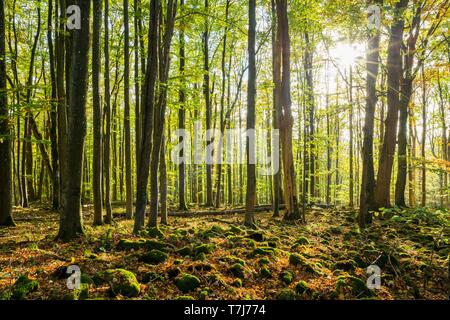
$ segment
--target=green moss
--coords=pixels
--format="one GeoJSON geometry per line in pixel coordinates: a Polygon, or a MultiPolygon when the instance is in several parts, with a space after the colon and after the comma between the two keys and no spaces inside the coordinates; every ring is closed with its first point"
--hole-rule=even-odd
{"type": "Polygon", "coordinates": [[[295,289],[296,293],[300,295],[304,293],[306,293],[310,290],[308,285],[304,280],[300,280],[295,286],[295,289]]]}
{"type": "Polygon", "coordinates": [[[245,270],[244,266],[238,263],[234,263],[229,269],[230,272],[236,277],[240,278],[244,278],[245,274],[245,270]]]}
{"type": "Polygon", "coordinates": [[[289,285],[293,280],[293,274],[291,272],[287,271],[282,271],[280,275],[280,278],[285,284],[289,285]]]}
{"type": "Polygon", "coordinates": [[[272,275],[271,271],[268,268],[264,267],[262,269],[261,267],[260,273],[262,277],[266,278],[270,278],[272,275]]]}
{"type": "Polygon", "coordinates": [[[106,270],[103,276],[106,282],[110,283],[110,289],[113,294],[116,295],[120,294],[127,297],[135,297],[139,295],[140,291],[140,285],[136,278],[135,274],[127,270],[123,269],[110,269],[106,270]]]}
{"type": "Polygon", "coordinates": [[[361,279],[357,277],[348,275],[345,275],[343,276],[338,277],[338,280],[336,284],[336,292],[340,293],[339,292],[344,289],[349,289],[352,293],[353,295],[361,298],[364,297],[370,297],[374,295],[372,291],[368,288],[365,282],[361,279]]]}
{"type": "Polygon", "coordinates": [[[180,290],[184,293],[186,293],[195,289],[200,286],[201,283],[198,277],[185,273],[175,280],[175,284],[179,290],[180,290]]]}
{"type": "Polygon", "coordinates": [[[348,259],[349,260],[345,260],[337,261],[333,266],[335,270],[338,270],[351,271],[355,269],[355,265],[356,265],[355,261],[348,259]]]}
{"type": "Polygon", "coordinates": [[[233,287],[241,288],[242,286],[242,280],[240,278],[236,278],[236,280],[235,278],[232,284],[233,287]]]}
{"type": "Polygon", "coordinates": [[[185,295],[181,296],[179,296],[174,299],[176,300],[195,300],[195,298],[191,296],[185,295]]]}
{"type": "Polygon", "coordinates": [[[168,260],[168,254],[158,250],[155,249],[145,254],[140,257],[140,261],[150,264],[154,265],[162,263],[168,260]]]}
{"type": "Polygon", "coordinates": [[[310,243],[308,239],[305,237],[304,236],[300,237],[299,239],[297,239],[295,243],[299,245],[306,245],[310,243]]]}
{"type": "Polygon", "coordinates": [[[231,224],[229,231],[235,234],[242,234],[244,231],[240,228],[236,226],[232,225],[231,224]]]}
{"type": "Polygon", "coordinates": [[[157,227],[151,227],[146,230],[147,235],[150,237],[154,238],[158,238],[163,239],[165,236],[163,232],[157,227]]]}
{"type": "Polygon", "coordinates": [[[142,278],[142,282],[147,284],[148,283],[155,281],[164,281],[165,279],[166,278],[162,275],[156,272],[151,271],[146,273],[145,273],[143,277],[142,278]]]}
{"type": "Polygon", "coordinates": [[[320,272],[316,269],[320,268],[320,264],[317,264],[308,262],[306,258],[301,255],[297,254],[294,253],[289,256],[289,264],[296,266],[301,266],[307,272],[313,274],[320,274],[320,272]]]}
{"type": "Polygon", "coordinates": [[[26,298],[28,294],[35,291],[39,289],[39,284],[36,280],[32,280],[30,279],[25,275],[21,275],[16,281],[13,286],[12,291],[12,299],[18,300],[22,300],[26,298]]]}
{"type": "Polygon", "coordinates": [[[276,299],[279,300],[295,300],[296,295],[294,291],[292,289],[286,288],[284,289],[283,289],[279,292],[278,293],[276,299]]]}
{"type": "Polygon", "coordinates": [[[270,260],[268,258],[264,257],[262,259],[261,257],[258,261],[259,264],[262,265],[269,264],[270,262],[270,260]]]}
{"type": "Polygon", "coordinates": [[[73,292],[74,298],[74,300],[84,300],[89,299],[89,285],[85,283],[81,283],[79,289],[75,289],[73,292]]]}
{"type": "Polygon", "coordinates": [[[193,254],[193,250],[191,246],[187,246],[182,248],[181,248],[177,250],[176,249],[176,253],[182,256],[183,257],[189,256],[193,254]]]}
{"type": "Polygon", "coordinates": [[[207,260],[206,256],[204,252],[201,252],[195,256],[194,260],[197,261],[205,261],[207,260]]]}
{"type": "Polygon", "coordinates": [[[276,249],[271,247],[258,247],[254,249],[253,254],[254,256],[261,255],[274,255],[276,251],[276,249]]]}
{"type": "Polygon", "coordinates": [[[199,299],[202,300],[206,300],[206,298],[207,298],[209,294],[208,290],[202,290],[199,294],[199,299]]]}
{"type": "Polygon", "coordinates": [[[305,258],[303,256],[293,253],[295,254],[290,254],[289,259],[289,263],[296,266],[299,265],[303,265],[305,262],[305,258]]]}
{"type": "Polygon", "coordinates": [[[245,267],[246,263],[244,260],[237,257],[236,256],[228,255],[229,256],[225,256],[218,259],[221,261],[223,261],[231,264],[238,263],[245,267]]]}
{"type": "Polygon", "coordinates": [[[215,247],[216,246],[212,243],[210,244],[202,244],[195,246],[193,250],[194,256],[196,256],[201,253],[208,254],[212,253],[214,251],[215,247]]]}
{"type": "Polygon", "coordinates": [[[118,244],[117,246],[119,249],[126,250],[137,250],[142,248],[145,247],[146,241],[145,239],[132,240],[126,239],[121,239],[118,244]]]}

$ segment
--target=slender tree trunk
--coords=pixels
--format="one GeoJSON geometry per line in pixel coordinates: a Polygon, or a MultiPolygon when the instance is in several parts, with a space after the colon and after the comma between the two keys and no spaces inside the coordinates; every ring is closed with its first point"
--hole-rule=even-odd
{"type": "MultiPolygon", "coordinates": [[[[185,42],[184,25],[182,20],[180,28],[179,38],[180,46],[179,52],[180,56],[179,69],[181,83],[180,86],[179,98],[180,106],[178,112],[178,125],[180,130],[185,130],[185,124],[186,112],[185,108],[186,100],[186,90],[185,67],[185,42]]],[[[186,188],[185,186],[186,176],[185,172],[186,166],[184,159],[178,166],[179,172],[179,209],[182,211],[187,211],[186,198],[185,192],[186,188]]],[[[181,145],[180,155],[179,153],[180,158],[185,158],[185,150],[186,142],[183,137],[180,136],[179,141],[181,145]]],[[[184,10],[184,0],[180,0],[180,6],[181,16],[183,16],[184,10]]]]}
{"type": "Polygon", "coordinates": [[[11,171],[11,134],[9,122],[9,113],[7,100],[6,65],[5,40],[5,13],[4,2],[0,0],[0,178],[0,225],[13,226],[15,225],[12,215],[12,202],[11,186],[12,182],[11,171]]]}
{"type": "Polygon", "coordinates": [[[426,81],[425,76],[424,67],[422,64],[422,133],[421,146],[422,168],[422,175],[421,196],[422,194],[421,203],[422,207],[426,207],[426,145],[425,147],[426,142],[427,120],[427,114],[426,105],[427,101],[426,92],[427,88],[426,87],[426,81]]]}
{"type": "Polygon", "coordinates": [[[248,76],[247,111],[247,134],[246,141],[247,175],[246,206],[245,221],[245,225],[252,227],[255,225],[254,210],[256,202],[256,187],[255,142],[256,137],[254,132],[255,128],[255,118],[256,114],[255,110],[256,102],[256,0],[249,0],[249,18],[248,41],[249,71],[248,76]]]}
{"type": "Polygon", "coordinates": [[[124,140],[125,148],[124,152],[125,160],[125,176],[126,184],[125,182],[126,202],[126,212],[127,218],[132,218],[133,214],[133,200],[132,177],[131,148],[130,114],[129,79],[129,25],[129,5],[128,0],[123,0],[124,18],[124,91],[124,124],[125,142],[124,140]]]}
{"type": "Polygon", "coordinates": [[[387,98],[388,110],[385,125],[385,132],[379,165],[377,178],[377,182],[375,190],[375,202],[377,208],[385,207],[386,208],[391,206],[390,197],[390,190],[393,162],[395,153],[398,116],[400,97],[399,93],[400,91],[401,67],[402,63],[401,56],[401,47],[404,28],[404,23],[403,12],[408,3],[408,0],[401,0],[396,6],[395,19],[391,27],[387,63],[388,68],[387,81],[388,85],[387,94],[387,98]]]}
{"type": "MultiPolygon", "coordinates": [[[[374,170],[374,150],[373,150],[375,109],[377,102],[376,86],[379,69],[379,57],[380,35],[380,31],[377,29],[371,31],[372,33],[369,39],[366,57],[367,61],[366,66],[367,73],[366,82],[366,96],[365,119],[363,134],[364,134],[362,152],[362,178],[360,196],[360,206],[358,218],[358,225],[363,228],[372,221],[372,212],[375,208],[374,203],[375,175],[374,170]]],[[[378,0],[375,4],[382,4],[382,0],[378,0]]]]}
{"type": "Polygon", "coordinates": [[[353,120],[354,116],[353,93],[353,69],[350,65],[349,74],[349,106],[350,104],[349,111],[349,207],[353,209],[354,205],[354,135],[353,120]]]}
{"type": "Polygon", "coordinates": [[[90,1],[79,0],[74,3],[79,6],[81,10],[81,28],[72,30],[72,68],[69,86],[68,123],[67,152],[70,156],[66,159],[64,188],[63,189],[63,211],[61,217],[58,238],[64,241],[68,241],[80,235],[84,234],[81,207],[81,185],[83,173],[83,153],[86,131],[86,107],[89,41],[89,29],[90,1]]]}
{"type": "Polygon", "coordinates": [[[143,91],[142,116],[143,116],[142,127],[142,134],[139,163],[139,169],[137,179],[137,188],[136,211],[134,229],[135,234],[145,225],[145,210],[147,203],[147,190],[150,166],[151,148],[152,147],[151,140],[153,128],[153,120],[155,100],[155,89],[158,71],[158,45],[159,41],[158,32],[160,0],[151,0],[150,5],[150,16],[148,42],[148,59],[145,81],[143,91]]]}
{"type": "Polygon", "coordinates": [[[110,75],[109,66],[110,66],[109,49],[109,0],[105,0],[104,26],[105,30],[104,47],[104,61],[105,65],[104,74],[104,91],[105,89],[104,98],[105,129],[104,140],[104,147],[103,162],[105,182],[104,188],[105,198],[105,206],[106,212],[105,223],[111,224],[113,217],[112,215],[110,182],[111,172],[110,160],[111,156],[111,107],[110,84],[110,75]]]}
{"type": "Polygon", "coordinates": [[[102,188],[102,113],[100,99],[100,44],[101,22],[102,5],[101,0],[93,0],[93,10],[94,14],[93,19],[93,35],[92,58],[92,74],[93,96],[93,136],[94,140],[93,147],[93,183],[94,219],[94,225],[98,226],[103,224],[103,210],[102,205],[103,203],[102,188]]]}

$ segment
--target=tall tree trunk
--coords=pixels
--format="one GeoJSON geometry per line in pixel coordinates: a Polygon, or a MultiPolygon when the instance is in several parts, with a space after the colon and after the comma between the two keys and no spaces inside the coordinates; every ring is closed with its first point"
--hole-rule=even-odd
{"type": "MultiPolygon", "coordinates": [[[[208,20],[209,8],[209,4],[208,0],[205,0],[204,4],[205,10],[205,29],[203,35],[203,51],[204,65],[203,88],[203,92],[205,101],[206,115],[206,129],[207,131],[211,129],[211,110],[210,87],[209,46],[209,25],[208,20]]],[[[206,165],[206,206],[213,206],[212,178],[212,160],[207,154],[206,165]]],[[[212,139],[209,135],[206,136],[207,144],[210,144],[212,139]]]]}
{"type": "MultiPolygon", "coordinates": [[[[358,225],[363,228],[372,221],[372,212],[375,208],[374,203],[375,175],[374,170],[374,149],[373,145],[374,135],[374,127],[375,109],[377,102],[376,86],[379,69],[379,57],[380,35],[380,31],[377,29],[370,32],[372,32],[368,42],[366,57],[367,60],[366,65],[367,74],[366,81],[366,96],[365,119],[363,134],[364,134],[362,152],[362,178],[360,196],[360,206],[358,218],[358,225]]],[[[378,6],[382,4],[382,0],[378,0],[375,2],[378,6]]]]}
{"type": "Polygon", "coordinates": [[[167,102],[167,83],[169,75],[170,59],[170,50],[174,27],[175,18],[176,14],[177,0],[168,0],[167,4],[164,31],[160,44],[159,67],[159,81],[157,101],[154,116],[154,121],[155,127],[153,131],[153,145],[151,155],[150,176],[151,180],[151,184],[150,188],[151,192],[150,199],[150,217],[148,225],[151,227],[157,227],[158,207],[158,172],[161,148],[163,141],[163,137],[165,125],[165,117],[167,102]]]}
{"type": "Polygon", "coordinates": [[[89,43],[89,31],[90,1],[79,0],[74,3],[79,6],[81,10],[81,28],[72,30],[72,50],[71,63],[72,69],[70,73],[68,113],[67,154],[70,155],[66,160],[64,177],[63,198],[63,211],[61,215],[58,238],[64,241],[68,241],[80,235],[84,234],[81,207],[81,185],[83,173],[83,153],[86,131],[86,104],[89,43]]]}
{"type": "Polygon", "coordinates": [[[5,14],[4,1],[0,1],[0,6],[0,178],[0,225],[13,226],[15,225],[12,215],[12,202],[11,186],[12,182],[11,171],[11,134],[9,122],[9,113],[7,101],[7,94],[6,71],[5,34],[5,14]]]}
{"type": "Polygon", "coordinates": [[[142,133],[140,150],[139,167],[137,178],[137,187],[136,210],[134,228],[136,234],[145,224],[145,211],[147,203],[147,190],[150,166],[151,148],[152,147],[151,140],[153,128],[153,123],[155,100],[155,92],[158,70],[158,51],[159,35],[158,28],[159,20],[160,0],[151,0],[150,5],[150,15],[148,41],[148,59],[145,81],[143,91],[142,114],[143,118],[142,125],[142,133]]]}
{"type": "Polygon", "coordinates": [[[353,93],[353,69],[350,65],[349,72],[349,130],[349,207],[352,208],[354,207],[354,134],[353,121],[354,116],[353,93]]]}
{"type": "Polygon", "coordinates": [[[400,97],[399,93],[400,91],[401,67],[402,63],[401,56],[401,48],[404,29],[404,23],[403,12],[408,3],[408,0],[401,0],[397,4],[395,10],[395,19],[391,27],[387,63],[388,68],[387,73],[387,81],[388,85],[387,94],[387,100],[388,108],[385,126],[385,132],[378,169],[377,182],[375,190],[375,202],[377,208],[385,207],[386,208],[391,206],[390,197],[390,191],[393,162],[395,153],[398,116],[400,97]]]}
{"type": "Polygon", "coordinates": [[[57,125],[57,94],[56,77],[55,62],[53,40],[52,32],[53,30],[53,24],[52,20],[53,14],[53,0],[48,0],[47,40],[49,52],[50,73],[51,79],[51,100],[50,123],[50,133],[51,147],[52,167],[53,171],[52,180],[53,189],[52,196],[52,205],[54,210],[59,209],[59,178],[58,155],[57,125]]]}
{"type": "MultiPolygon", "coordinates": [[[[225,24],[223,41],[222,54],[221,65],[222,79],[222,83],[220,103],[221,110],[220,111],[220,131],[223,135],[225,128],[225,118],[224,120],[225,109],[226,71],[226,60],[227,44],[228,22],[228,16],[229,10],[230,0],[227,0],[226,4],[225,13],[225,24]]],[[[217,184],[215,204],[216,208],[220,207],[220,202],[222,186],[222,161],[223,141],[219,143],[219,147],[217,151],[217,157],[218,161],[217,166],[217,184]]]]}
{"type": "Polygon", "coordinates": [[[293,135],[292,137],[293,120],[291,108],[291,98],[290,93],[291,89],[290,80],[290,44],[289,29],[287,9],[287,0],[277,0],[276,6],[277,12],[278,27],[277,35],[280,39],[277,41],[278,47],[278,53],[281,57],[281,82],[278,109],[278,117],[282,150],[281,154],[283,166],[283,187],[286,209],[284,217],[285,220],[296,220],[300,219],[304,220],[304,216],[300,214],[296,183],[292,145],[293,135]]]}
{"type": "MultiPolygon", "coordinates": [[[[185,41],[184,26],[183,21],[181,23],[179,37],[180,46],[179,52],[180,58],[179,65],[180,81],[181,81],[179,94],[179,98],[180,106],[178,112],[178,125],[180,130],[185,130],[185,124],[186,112],[185,108],[186,100],[186,90],[185,67],[185,41]]],[[[185,192],[186,188],[185,185],[186,177],[185,173],[186,165],[184,160],[178,165],[179,173],[179,193],[179,209],[182,211],[187,211],[186,198],[185,192]]],[[[179,141],[181,145],[180,158],[185,158],[185,149],[186,143],[185,138],[180,136],[179,141]]],[[[184,10],[184,0],[180,0],[180,6],[181,16],[183,16],[184,10]]]]}
{"type": "Polygon", "coordinates": [[[421,199],[421,203],[422,207],[426,207],[426,145],[425,147],[426,142],[427,120],[427,114],[426,105],[427,101],[426,92],[427,88],[426,87],[426,81],[424,69],[423,64],[421,69],[422,75],[422,133],[421,146],[422,168],[422,176],[421,195],[422,195],[421,199]]]}
{"type": "Polygon", "coordinates": [[[104,187],[106,215],[105,222],[109,224],[112,222],[112,211],[110,194],[111,196],[110,183],[111,171],[110,167],[111,149],[111,107],[110,84],[110,73],[109,68],[110,64],[109,51],[109,0],[105,0],[104,26],[105,30],[104,47],[104,61],[105,65],[104,76],[104,91],[105,89],[104,98],[105,129],[104,140],[104,149],[103,160],[105,183],[104,187]]]}
{"type": "MultiPolygon", "coordinates": [[[[279,33],[281,30],[278,26],[277,11],[276,0],[271,0],[272,20],[272,74],[274,86],[273,93],[272,125],[274,130],[279,130],[279,113],[278,113],[280,101],[281,81],[281,60],[280,43],[281,39],[279,33]]],[[[280,216],[279,210],[281,193],[280,194],[281,182],[281,167],[277,172],[273,174],[273,216],[276,217],[280,216]]],[[[272,148],[272,165],[277,160],[280,168],[280,151],[281,150],[272,148]]]]}
{"type": "Polygon", "coordinates": [[[256,0],[249,0],[249,18],[248,41],[249,72],[248,75],[247,112],[247,122],[246,126],[247,130],[246,144],[247,174],[246,206],[245,221],[245,225],[252,227],[255,225],[254,210],[256,202],[256,187],[255,142],[255,120],[256,114],[255,110],[256,104],[256,0]]]}
{"type": "Polygon", "coordinates": [[[126,191],[126,212],[127,218],[132,218],[133,214],[133,200],[132,177],[131,148],[130,114],[129,79],[129,26],[129,5],[128,0],[123,0],[124,14],[124,87],[124,126],[125,142],[124,140],[125,148],[124,152],[125,160],[125,169],[126,191]]]}
{"type": "Polygon", "coordinates": [[[57,115],[58,147],[59,177],[59,198],[60,208],[62,205],[62,190],[64,178],[63,174],[65,170],[64,166],[65,162],[67,131],[67,115],[65,81],[64,75],[65,73],[65,29],[66,25],[65,20],[65,16],[66,0],[58,0],[59,5],[58,28],[56,46],[56,76],[57,98],[57,115]]]}
{"type": "Polygon", "coordinates": [[[92,58],[92,74],[93,96],[93,168],[93,183],[94,219],[94,225],[98,226],[103,224],[103,210],[102,205],[103,203],[102,188],[102,114],[100,98],[100,42],[101,24],[102,4],[102,0],[93,0],[93,35],[92,58]]]}

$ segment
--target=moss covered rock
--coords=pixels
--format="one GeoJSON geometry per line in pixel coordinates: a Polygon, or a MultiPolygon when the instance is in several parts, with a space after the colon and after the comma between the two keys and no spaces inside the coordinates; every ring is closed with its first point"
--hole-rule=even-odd
{"type": "Polygon", "coordinates": [[[184,293],[194,290],[198,287],[199,287],[201,283],[198,277],[197,277],[190,274],[184,273],[175,280],[175,284],[179,290],[180,290],[184,293]]]}
{"type": "Polygon", "coordinates": [[[260,271],[260,275],[264,278],[268,278],[272,277],[272,273],[268,268],[264,267],[262,267],[260,271]]]}
{"type": "Polygon", "coordinates": [[[26,298],[28,294],[35,291],[39,289],[39,283],[35,280],[30,279],[25,275],[21,275],[16,281],[13,286],[12,291],[12,299],[18,300],[22,300],[26,298]]]}
{"type": "Polygon", "coordinates": [[[292,273],[288,271],[284,271],[280,273],[280,278],[284,283],[289,285],[293,281],[293,277],[294,277],[292,273]]]}
{"type": "Polygon", "coordinates": [[[295,300],[296,296],[296,294],[292,289],[286,288],[278,292],[278,293],[276,297],[277,300],[295,300]]]}
{"type": "Polygon", "coordinates": [[[154,265],[162,263],[168,260],[168,254],[159,250],[155,249],[141,256],[139,260],[146,263],[154,265]]]}
{"type": "Polygon", "coordinates": [[[119,294],[128,297],[135,297],[139,295],[140,291],[140,285],[136,278],[134,273],[124,269],[109,269],[104,272],[103,275],[104,280],[110,284],[110,289],[114,296],[119,294]]]}
{"type": "Polygon", "coordinates": [[[232,286],[237,288],[241,288],[242,286],[242,280],[239,278],[237,278],[232,282],[232,286]]]}
{"type": "Polygon", "coordinates": [[[182,256],[183,257],[189,256],[193,254],[193,250],[191,246],[186,246],[184,247],[177,250],[176,249],[176,253],[182,256]]]}
{"type": "Polygon", "coordinates": [[[300,280],[295,286],[295,289],[296,293],[300,295],[306,293],[310,290],[308,285],[304,280],[300,280]]]}
{"type": "Polygon", "coordinates": [[[349,291],[356,297],[362,298],[365,297],[372,297],[374,294],[367,286],[365,282],[361,279],[357,277],[349,275],[343,275],[338,278],[336,285],[336,293],[340,293],[343,291],[349,291]]]}
{"type": "Polygon", "coordinates": [[[229,269],[230,272],[236,277],[240,278],[244,278],[245,274],[245,269],[243,265],[239,263],[234,263],[229,269]]]}
{"type": "Polygon", "coordinates": [[[351,271],[355,269],[355,265],[356,265],[355,261],[351,260],[352,259],[349,259],[345,260],[341,260],[336,262],[333,267],[335,269],[333,270],[338,270],[351,271]]]}
{"type": "Polygon", "coordinates": [[[261,255],[274,255],[276,251],[276,248],[268,247],[258,247],[254,249],[253,254],[254,256],[261,255]]]}
{"type": "Polygon", "coordinates": [[[146,230],[146,234],[150,237],[155,238],[159,238],[161,239],[165,237],[164,233],[157,227],[151,227],[146,230]]]}
{"type": "Polygon", "coordinates": [[[176,300],[195,300],[195,298],[191,296],[185,295],[181,296],[179,296],[174,299],[176,300]]]}
{"type": "Polygon", "coordinates": [[[264,257],[262,259],[261,257],[258,261],[259,264],[261,265],[265,265],[270,263],[270,260],[268,258],[264,257]]]}
{"type": "Polygon", "coordinates": [[[295,243],[299,245],[308,245],[310,243],[308,239],[306,237],[302,236],[303,237],[298,238],[295,243]]]}
{"type": "Polygon", "coordinates": [[[201,253],[208,254],[212,253],[214,251],[215,247],[216,246],[212,243],[208,244],[204,244],[196,245],[193,250],[194,257],[201,253]]]}

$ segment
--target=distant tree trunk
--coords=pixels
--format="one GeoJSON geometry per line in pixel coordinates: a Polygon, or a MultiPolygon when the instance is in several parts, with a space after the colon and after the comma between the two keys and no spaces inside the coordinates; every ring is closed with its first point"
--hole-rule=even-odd
{"type": "Polygon", "coordinates": [[[63,211],[61,215],[58,238],[64,241],[68,241],[80,235],[84,234],[81,207],[81,185],[83,173],[83,153],[86,130],[86,104],[89,43],[89,29],[90,1],[79,0],[74,3],[79,6],[81,10],[81,28],[72,30],[72,49],[71,64],[72,68],[69,86],[68,121],[67,150],[68,155],[65,166],[63,194],[63,211]]]}
{"type": "Polygon", "coordinates": [[[315,178],[315,167],[316,161],[315,148],[315,107],[313,81],[313,58],[312,45],[310,39],[310,35],[308,31],[304,32],[305,41],[304,64],[305,71],[306,86],[307,106],[309,114],[308,122],[309,126],[309,154],[308,158],[309,162],[308,166],[309,182],[309,189],[310,197],[309,201],[313,201],[316,195],[315,191],[316,187],[315,178]]]}
{"type": "MultiPolygon", "coordinates": [[[[375,208],[374,203],[374,197],[375,181],[373,148],[375,108],[377,103],[376,84],[379,71],[379,57],[380,35],[380,31],[377,29],[371,31],[372,33],[369,39],[366,57],[367,61],[366,66],[367,73],[366,84],[366,97],[365,122],[363,132],[364,136],[363,140],[362,155],[362,178],[360,196],[360,206],[358,218],[358,225],[363,228],[372,221],[372,212],[375,208]]],[[[377,0],[376,4],[382,4],[382,0],[377,0]]]]}
{"type": "Polygon", "coordinates": [[[277,0],[276,6],[277,10],[278,29],[277,34],[280,40],[276,42],[279,46],[278,50],[281,57],[281,83],[278,110],[278,117],[282,150],[281,154],[283,166],[283,187],[286,209],[284,217],[285,220],[295,220],[302,219],[304,222],[304,217],[300,213],[297,191],[295,173],[292,145],[293,136],[292,135],[293,120],[291,108],[291,98],[290,93],[291,89],[290,78],[290,41],[287,8],[287,0],[277,0]]]}
{"type": "Polygon", "coordinates": [[[93,147],[93,187],[94,215],[94,225],[98,226],[103,224],[103,215],[102,204],[103,202],[102,189],[102,113],[100,99],[100,43],[101,23],[102,5],[101,0],[93,0],[93,10],[94,14],[93,19],[93,35],[92,58],[92,74],[93,96],[93,136],[94,140],[93,147]]]}
{"type": "Polygon", "coordinates": [[[354,136],[353,119],[354,115],[353,96],[353,69],[350,65],[349,72],[349,129],[349,207],[352,208],[354,207],[354,150],[354,136]]]}
{"type": "MultiPolygon", "coordinates": [[[[210,87],[210,82],[209,59],[209,25],[208,20],[209,8],[209,4],[208,0],[205,0],[204,4],[206,13],[205,20],[205,29],[203,35],[204,66],[203,86],[203,90],[205,102],[206,114],[206,130],[211,130],[211,110],[210,87]]],[[[212,169],[211,160],[207,155],[206,172],[206,206],[213,206],[212,178],[212,169]]],[[[213,139],[207,135],[207,144],[211,143],[210,138],[213,139]]]]}
{"type": "Polygon", "coordinates": [[[109,66],[110,68],[109,47],[109,0],[105,0],[104,26],[105,30],[104,43],[104,61],[105,65],[104,74],[104,84],[105,88],[104,99],[105,129],[103,162],[105,182],[104,188],[106,213],[105,222],[109,224],[112,222],[113,217],[112,217],[110,181],[111,173],[110,165],[111,151],[111,107],[110,84],[110,73],[109,66]]]}
{"type": "Polygon", "coordinates": [[[12,182],[11,171],[11,134],[9,122],[9,113],[7,100],[6,65],[5,40],[5,14],[4,1],[0,1],[0,6],[0,178],[0,225],[13,226],[15,225],[12,215],[12,201],[11,186],[12,182]]]}
{"type": "MultiPolygon", "coordinates": [[[[278,26],[276,0],[271,0],[272,20],[272,74],[274,86],[273,93],[272,125],[274,130],[279,130],[279,116],[278,111],[280,102],[281,80],[281,53],[279,49],[280,47],[280,37],[279,32],[282,30],[276,26],[278,26]]],[[[273,216],[276,217],[280,216],[279,210],[280,202],[281,175],[280,150],[276,150],[272,148],[272,165],[278,159],[280,169],[273,175],[273,216]]]]}
{"type": "Polygon", "coordinates": [[[58,155],[57,123],[57,92],[56,79],[55,62],[53,40],[52,32],[53,28],[53,24],[52,20],[53,14],[53,0],[49,0],[48,5],[47,40],[49,52],[50,73],[51,79],[51,100],[50,123],[50,129],[51,151],[53,173],[52,178],[53,191],[52,194],[52,205],[54,210],[59,209],[59,178],[58,155]]]}
{"type": "Polygon", "coordinates": [[[129,5],[128,0],[123,0],[124,14],[124,83],[124,124],[125,142],[124,140],[125,148],[124,153],[125,159],[126,201],[126,212],[127,218],[132,218],[133,214],[133,200],[132,177],[131,148],[130,114],[129,79],[129,69],[130,65],[129,60],[129,5]]]}
{"type": "Polygon", "coordinates": [[[140,133],[141,122],[140,113],[141,115],[140,106],[141,101],[140,84],[139,76],[140,50],[140,27],[139,23],[140,19],[140,4],[138,0],[134,0],[133,4],[134,10],[134,15],[133,19],[134,27],[134,73],[135,97],[135,145],[136,169],[136,174],[138,166],[137,162],[139,161],[141,132],[140,133]]]}
{"type": "MultiPolygon", "coordinates": [[[[185,67],[185,41],[184,26],[183,21],[180,27],[179,39],[180,43],[179,55],[180,53],[179,70],[181,83],[180,85],[179,98],[180,106],[178,112],[178,121],[179,129],[184,130],[185,128],[185,124],[186,112],[185,108],[186,100],[186,90],[185,67]]],[[[185,161],[183,161],[178,165],[179,171],[179,209],[182,211],[187,211],[186,198],[185,192],[186,188],[185,186],[186,176],[185,172],[186,166],[185,161]]],[[[180,158],[185,158],[185,150],[186,142],[183,137],[180,136],[179,141],[181,145],[180,155],[179,153],[180,158]]],[[[183,16],[184,0],[180,0],[180,6],[181,16],[183,16]]]]}
{"type": "MultiPolygon", "coordinates": [[[[220,112],[220,131],[223,135],[225,128],[225,118],[224,120],[225,109],[226,71],[226,60],[227,44],[228,22],[228,16],[229,10],[230,0],[226,0],[225,17],[225,24],[223,42],[221,63],[222,81],[221,95],[220,104],[221,109],[220,112]]],[[[215,204],[216,208],[220,207],[220,202],[222,186],[222,155],[223,147],[222,149],[223,141],[219,145],[217,152],[217,157],[218,161],[217,166],[217,184],[215,204]]]]}
{"type": "Polygon", "coordinates": [[[409,204],[412,208],[416,206],[416,172],[415,168],[416,150],[416,144],[417,138],[416,134],[415,121],[410,120],[414,117],[414,109],[410,109],[411,114],[409,123],[409,136],[410,142],[409,153],[408,174],[409,204]]]}
{"type": "Polygon", "coordinates": [[[413,89],[413,81],[415,76],[412,71],[414,60],[414,56],[416,53],[416,44],[419,34],[420,28],[421,6],[419,6],[413,18],[406,46],[406,52],[404,56],[404,59],[401,82],[400,99],[400,115],[398,137],[398,150],[397,163],[398,167],[396,184],[395,189],[395,204],[400,207],[406,207],[405,194],[407,175],[407,129],[409,106],[413,89]]]}
{"type": "Polygon", "coordinates": [[[426,93],[426,81],[424,67],[422,64],[422,133],[421,146],[422,168],[422,175],[421,196],[422,194],[421,203],[422,207],[426,207],[426,149],[426,145],[425,147],[426,142],[427,120],[427,115],[426,104],[427,100],[426,93]]]}
{"type": "MultiPolygon", "coordinates": [[[[443,90],[441,82],[441,77],[438,69],[438,81],[439,101],[440,117],[442,132],[442,139],[441,137],[442,143],[442,153],[441,158],[444,162],[444,163],[448,161],[448,148],[447,127],[446,120],[445,103],[443,95],[443,90]]],[[[441,200],[441,206],[444,207],[444,202],[447,207],[449,206],[449,192],[447,188],[448,184],[448,175],[446,169],[448,166],[448,164],[445,164],[442,170],[442,184],[440,202],[441,200]]]]}
{"type": "Polygon", "coordinates": [[[151,155],[150,175],[151,181],[150,212],[149,227],[157,227],[158,207],[158,171],[160,159],[161,148],[163,141],[163,137],[165,125],[165,117],[167,102],[167,83],[169,75],[170,59],[170,51],[176,14],[177,0],[167,0],[166,16],[164,22],[164,33],[160,42],[159,69],[159,83],[157,101],[154,116],[154,121],[155,127],[153,131],[153,145],[151,155]]]}
{"type": "Polygon", "coordinates": [[[162,140],[163,142],[161,146],[160,158],[159,169],[160,173],[159,180],[160,203],[161,207],[160,209],[161,223],[167,226],[168,222],[167,197],[167,179],[166,156],[166,152],[165,135],[163,135],[162,140]]]}
{"type": "Polygon", "coordinates": [[[65,10],[61,8],[66,8],[66,0],[58,0],[59,6],[58,29],[55,51],[56,49],[56,76],[57,98],[57,115],[58,147],[59,177],[59,203],[62,210],[62,190],[64,178],[66,149],[67,129],[67,114],[66,93],[65,80],[64,76],[65,72],[65,29],[66,25],[65,20],[65,10]]]}
{"type": "Polygon", "coordinates": [[[395,19],[391,27],[390,34],[387,63],[388,68],[387,73],[387,81],[388,85],[387,94],[387,100],[388,108],[385,126],[385,132],[379,165],[377,178],[377,182],[375,190],[375,202],[377,208],[385,207],[386,208],[391,206],[390,197],[390,190],[393,162],[395,154],[397,126],[398,118],[399,98],[402,60],[401,59],[401,47],[404,28],[404,23],[403,12],[408,3],[408,0],[400,0],[396,6],[395,19]]]}
{"type": "Polygon", "coordinates": [[[256,89],[256,0],[249,0],[249,18],[248,41],[249,73],[248,71],[247,115],[247,122],[246,126],[248,134],[246,138],[247,182],[245,224],[250,227],[254,227],[255,223],[254,213],[254,209],[256,201],[256,182],[255,147],[255,133],[254,135],[255,125],[256,89]]]}

